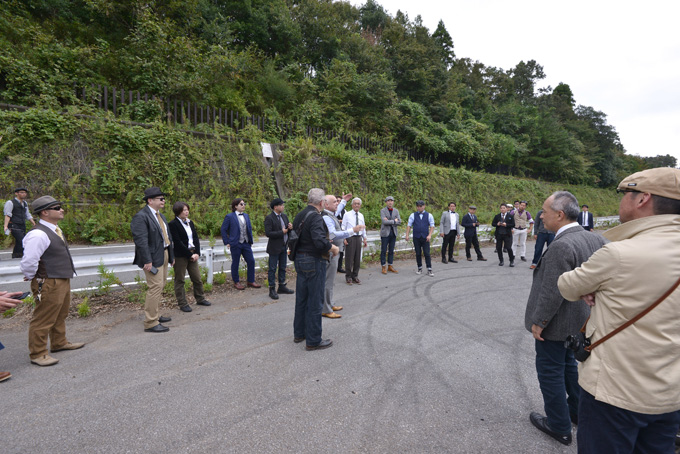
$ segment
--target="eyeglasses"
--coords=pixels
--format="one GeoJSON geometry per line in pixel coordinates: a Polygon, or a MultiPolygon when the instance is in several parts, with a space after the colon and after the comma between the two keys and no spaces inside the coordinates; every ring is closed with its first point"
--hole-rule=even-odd
{"type": "Polygon", "coordinates": [[[47,210],[51,210],[58,211],[62,210],[62,206],[58,205],[59,206],[55,206],[47,208],[47,210]]]}
{"type": "Polygon", "coordinates": [[[156,199],[160,201],[164,201],[167,200],[163,197],[159,197],[161,198],[158,198],[156,199]]]}
{"type": "Polygon", "coordinates": [[[617,187],[616,192],[620,194],[623,193],[633,192],[637,193],[641,193],[641,191],[631,189],[625,188],[627,189],[622,189],[618,188],[617,187]]]}
{"type": "Polygon", "coordinates": [[[247,204],[244,202],[242,202],[237,205],[241,206],[245,206],[247,204]]]}

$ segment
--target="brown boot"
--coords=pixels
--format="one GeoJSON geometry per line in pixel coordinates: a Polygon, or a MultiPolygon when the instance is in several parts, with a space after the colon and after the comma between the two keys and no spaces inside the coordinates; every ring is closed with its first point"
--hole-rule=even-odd
{"type": "Polygon", "coordinates": [[[393,273],[397,273],[398,275],[398,271],[391,265],[388,265],[388,271],[392,272],[393,273]]]}
{"type": "Polygon", "coordinates": [[[387,266],[385,265],[386,266],[382,266],[382,274],[387,274],[387,266]]]}

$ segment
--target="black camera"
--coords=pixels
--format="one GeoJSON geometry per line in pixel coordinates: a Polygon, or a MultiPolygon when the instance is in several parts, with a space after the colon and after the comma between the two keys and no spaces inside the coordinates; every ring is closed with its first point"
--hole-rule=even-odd
{"type": "Polygon", "coordinates": [[[585,350],[584,348],[590,346],[590,339],[585,337],[585,333],[580,332],[575,335],[569,335],[564,343],[565,348],[572,350],[577,361],[583,362],[590,356],[590,352],[585,350]]]}

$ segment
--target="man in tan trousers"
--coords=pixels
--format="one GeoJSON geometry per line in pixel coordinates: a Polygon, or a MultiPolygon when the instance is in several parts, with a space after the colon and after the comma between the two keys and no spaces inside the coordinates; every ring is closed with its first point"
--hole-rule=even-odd
{"type": "Polygon", "coordinates": [[[140,267],[144,271],[148,287],[145,303],[145,316],[144,327],[146,332],[160,333],[169,331],[169,328],[161,324],[171,321],[171,317],[163,317],[158,313],[163,289],[167,280],[168,266],[174,266],[174,259],[173,244],[166,219],[160,211],[165,205],[165,194],[157,187],[152,187],[144,191],[144,199],[147,205],[135,214],[131,222],[131,230],[135,245],[135,255],[133,263],[140,267]]]}
{"type": "Polygon", "coordinates": [[[80,349],[85,343],[72,343],[67,340],[65,322],[69,312],[71,297],[70,280],[75,274],[75,269],[66,240],[58,224],[64,217],[64,211],[61,203],[50,196],[44,196],[35,200],[30,207],[40,220],[24,239],[24,254],[20,264],[20,268],[26,281],[31,281],[31,290],[36,300],[36,304],[29,327],[29,350],[31,363],[41,366],[50,366],[56,364],[59,360],[50,356],[47,349],[47,341],[49,336],[51,352],[80,349]]]}

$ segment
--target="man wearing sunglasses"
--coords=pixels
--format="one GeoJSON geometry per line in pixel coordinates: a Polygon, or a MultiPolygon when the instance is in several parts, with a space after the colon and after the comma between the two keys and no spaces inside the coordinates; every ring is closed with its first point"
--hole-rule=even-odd
{"type": "Polygon", "coordinates": [[[145,190],[143,198],[147,205],[134,215],[130,225],[135,247],[135,255],[133,263],[144,271],[148,288],[145,301],[145,315],[144,328],[146,332],[158,333],[170,331],[163,323],[171,322],[171,318],[160,316],[159,309],[163,289],[167,280],[168,266],[174,266],[174,249],[166,218],[160,211],[165,205],[165,194],[157,187],[152,187],[145,190]]]}
{"type": "Polygon", "coordinates": [[[47,343],[49,336],[51,352],[80,349],[85,343],[72,343],[67,340],[65,320],[68,315],[71,299],[70,280],[75,274],[75,269],[65,237],[58,224],[64,217],[64,211],[61,203],[50,196],[43,196],[32,202],[31,209],[40,220],[24,239],[24,255],[19,266],[26,281],[31,281],[31,290],[36,300],[36,304],[29,327],[29,350],[31,363],[41,366],[52,366],[60,361],[48,354],[47,343]]]}
{"type": "Polygon", "coordinates": [[[221,234],[224,244],[230,250],[232,262],[231,267],[231,273],[235,288],[239,290],[245,290],[246,286],[240,282],[239,271],[240,259],[242,255],[247,264],[247,287],[260,288],[261,284],[255,282],[255,262],[252,250],[253,240],[252,225],[249,216],[245,211],[246,207],[246,203],[242,198],[237,198],[232,201],[231,205],[232,213],[227,214],[224,219],[221,229],[221,234]]]}

